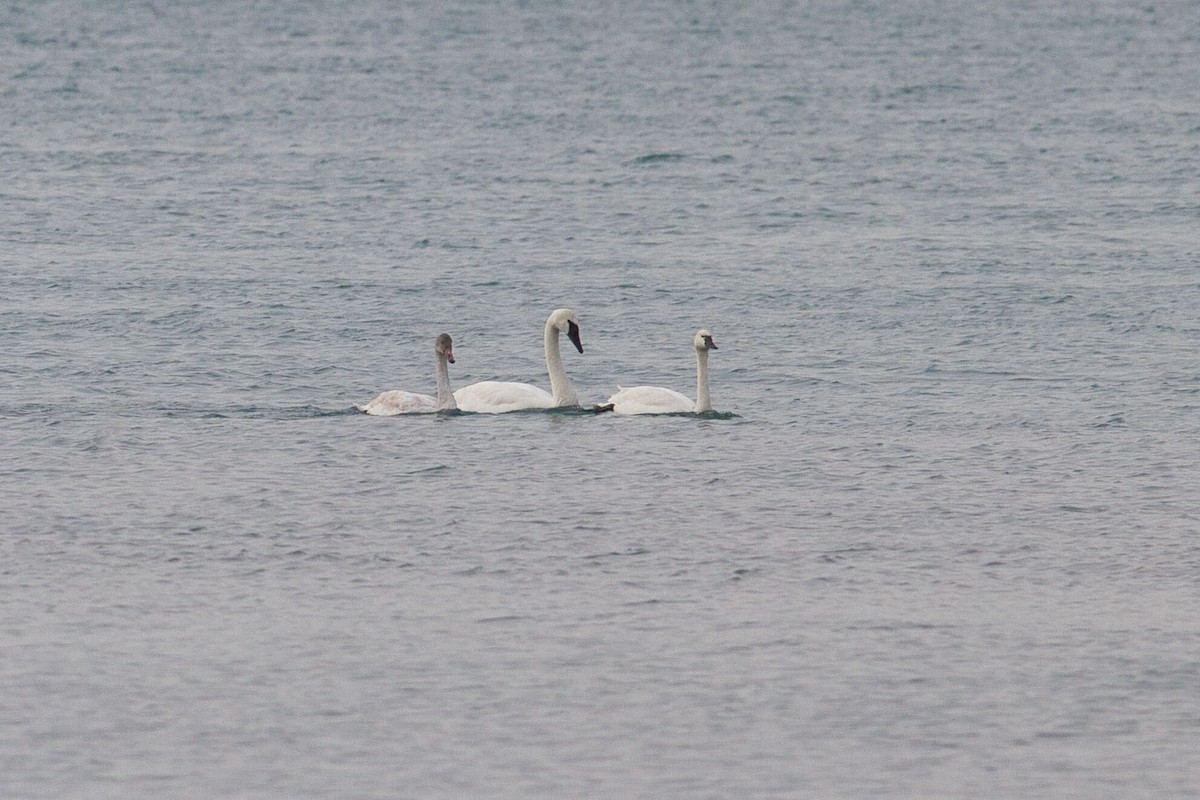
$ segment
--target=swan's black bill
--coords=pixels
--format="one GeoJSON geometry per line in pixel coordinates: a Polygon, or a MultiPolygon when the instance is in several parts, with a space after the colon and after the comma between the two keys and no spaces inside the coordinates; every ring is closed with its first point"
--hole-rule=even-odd
{"type": "Polygon", "coordinates": [[[706,348],[713,350],[719,349],[716,344],[712,336],[705,336],[704,340],[706,344],[706,348]]]}
{"type": "Polygon", "coordinates": [[[568,336],[569,338],[577,349],[579,353],[583,353],[584,349],[580,337],[580,333],[578,325],[572,321],[568,321],[568,336]]]}

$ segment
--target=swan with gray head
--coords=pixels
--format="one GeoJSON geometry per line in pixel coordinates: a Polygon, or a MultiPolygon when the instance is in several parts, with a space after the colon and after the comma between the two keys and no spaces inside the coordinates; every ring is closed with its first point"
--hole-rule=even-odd
{"type": "Polygon", "coordinates": [[[455,363],[451,335],[442,332],[435,339],[434,350],[436,362],[436,375],[437,397],[401,390],[395,390],[383,392],[368,403],[355,408],[367,414],[377,416],[388,416],[412,413],[431,413],[439,411],[455,409],[457,404],[449,381],[448,363],[455,363]]]}

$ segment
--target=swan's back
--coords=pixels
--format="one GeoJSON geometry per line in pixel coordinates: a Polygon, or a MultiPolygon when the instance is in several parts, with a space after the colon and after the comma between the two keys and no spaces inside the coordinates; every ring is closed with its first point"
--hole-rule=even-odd
{"type": "Polygon", "coordinates": [[[428,395],[399,390],[393,390],[382,393],[365,405],[355,407],[364,413],[376,416],[390,416],[409,413],[429,413],[437,410],[437,399],[428,395]]]}
{"type": "Polygon", "coordinates": [[[689,413],[696,411],[696,405],[691,399],[677,391],[664,387],[642,386],[619,389],[608,401],[614,413],[627,415],[648,414],[689,413]]]}
{"type": "Polygon", "coordinates": [[[483,381],[462,388],[454,392],[454,398],[460,411],[476,413],[504,413],[526,409],[554,408],[555,404],[552,395],[539,387],[530,384],[511,382],[483,381]]]}

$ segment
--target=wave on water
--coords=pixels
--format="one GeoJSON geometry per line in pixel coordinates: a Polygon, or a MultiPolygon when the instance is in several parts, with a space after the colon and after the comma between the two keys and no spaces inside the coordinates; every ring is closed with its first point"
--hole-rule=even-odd
{"type": "MultiPolygon", "coordinates": [[[[312,404],[288,406],[253,405],[201,406],[174,404],[161,404],[156,406],[107,410],[106,414],[116,412],[116,416],[152,416],[170,419],[243,419],[288,420],[314,419],[345,416],[366,416],[354,406],[324,407],[312,404]]],[[[459,417],[480,418],[543,415],[559,418],[581,417],[590,418],[601,416],[591,408],[565,407],[545,409],[525,409],[499,414],[475,413],[452,408],[432,413],[393,415],[384,419],[415,417],[455,418],[459,417]]],[[[0,417],[48,417],[56,419],[99,416],[95,409],[75,409],[68,415],[42,405],[5,409],[0,408],[0,417]]],[[[708,420],[726,420],[739,419],[740,415],[730,412],[709,411],[700,413],[689,412],[655,415],[661,417],[681,417],[708,420]]]]}
{"type": "Polygon", "coordinates": [[[653,153],[640,156],[633,159],[628,163],[637,166],[679,162],[684,160],[686,157],[683,153],[671,152],[664,152],[662,153],[653,153]]]}
{"type": "MultiPolygon", "coordinates": [[[[591,408],[579,407],[557,407],[555,408],[539,408],[521,409],[498,414],[470,412],[459,409],[448,409],[436,412],[417,414],[398,414],[384,417],[388,419],[411,417],[426,417],[435,415],[441,417],[499,418],[508,417],[539,416],[568,417],[583,417],[590,418],[605,415],[591,408]]],[[[740,415],[730,412],[707,411],[709,412],[684,412],[638,416],[661,417],[678,417],[708,420],[724,420],[739,419],[740,415]]],[[[335,416],[342,412],[325,412],[311,416],[335,416]]],[[[351,407],[348,413],[361,413],[355,407],[351,407]]]]}
{"type": "Polygon", "coordinates": [[[681,418],[688,418],[700,420],[724,420],[741,419],[740,415],[730,412],[707,411],[703,412],[691,412],[685,411],[679,412],[648,414],[624,415],[612,413],[588,411],[588,415],[607,416],[626,419],[681,418]]]}
{"type": "Polygon", "coordinates": [[[175,405],[158,407],[153,410],[168,418],[217,419],[257,419],[288,420],[343,416],[361,413],[353,407],[325,408],[309,404],[295,406],[260,406],[248,405],[213,407],[199,407],[175,405]]]}

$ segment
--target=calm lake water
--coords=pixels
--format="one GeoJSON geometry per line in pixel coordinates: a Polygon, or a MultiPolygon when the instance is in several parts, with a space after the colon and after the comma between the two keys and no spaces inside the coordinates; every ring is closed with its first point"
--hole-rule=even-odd
{"type": "Polygon", "coordinates": [[[17,3],[0,6],[0,790],[4,798],[410,798],[1197,797],[1200,789],[1200,17],[1190,5],[1096,2],[581,2],[17,3]],[[693,333],[710,329],[713,415],[624,418],[581,411],[369,417],[352,410],[386,388],[434,392],[433,337],[454,336],[453,386],[497,378],[548,385],[540,342],[546,315],[564,305],[578,312],[585,353],[564,348],[565,367],[586,405],[634,383],[694,391],[693,333]]]}

